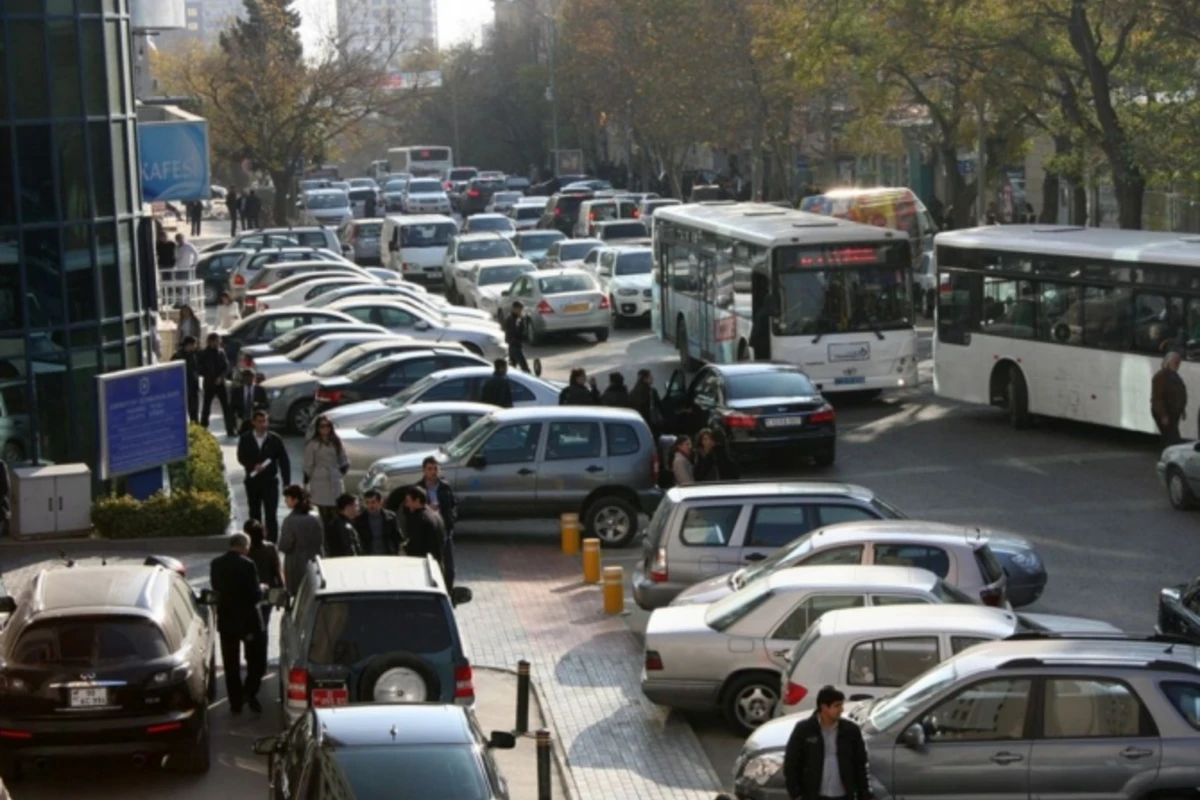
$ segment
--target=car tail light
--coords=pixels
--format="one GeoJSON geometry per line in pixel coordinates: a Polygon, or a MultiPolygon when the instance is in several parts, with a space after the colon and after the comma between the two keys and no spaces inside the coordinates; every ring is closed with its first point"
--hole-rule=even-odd
{"type": "Polygon", "coordinates": [[[233,279],[234,285],[241,286],[245,286],[245,278],[241,275],[235,275],[233,279]]]}
{"type": "Polygon", "coordinates": [[[603,295],[600,300],[599,307],[600,310],[609,310],[611,307],[609,298],[607,295],[603,295]]]}
{"type": "Polygon", "coordinates": [[[451,182],[446,182],[444,185],[445,190],[450,191],[452,191],[455,185],[451,182]]]}
{"type": "Polygon", "coordinates": [[[286,696],[287,705],[292,708],[302,708],[308,705],[308,674],[306,670],[299,668],[294,668],[288,671],[287,679],[286,696]]]}
{"type": "Polygon", "coordinates": [[[33,739],[33,733],[26,731],[21,731],[5,729],[0,729],[0,739],[21,740],[33,739]]]}
{"type": "Polygon", "coordinates": [[[724,418],[725,424],[729,427],[735,429],[751,429],[756,427],[758,421],[756,417],[743,414],[727,414],[724,418]]]}
{"type": "Polygon", "coordinates": [[[335,404],[340,403],[344,395],[343,391],[317,389],[314,398],[317,402],[335,404]]]}
{"type": "Polygon", "coordinates": [[[983,605],[993,607],[1003,607],[1004,603],[1005,595],[1003,587],[995,587],[991,588],[985,588],[980,591],[980,598],[983,605]]]}
{"type": "Polygon", "coordinates": [[[652,582],[661,583],[667,582],[668,578],[667,555],[665,547],[658,547],[650,564],[649,575],[652,582]]]}
{"type": "Polygon", "coordinates": [[[169,732],[182,729],[184,723],[180,722],[175,722],[171,723],[166,723],[149,726],[146,729],[146,733],[150,735],[169,732]]]}
{"type": "Polygon", "coordinates": [[[787,685],[783,702],[784,705],[791,706],[797,705],[802,702],[808,693],[807,687],[789,681],[787,685]]]}
{"type": "Polygon", "coordinates": [[[539,314],[545,315],[555,313],[547,301],[543,299],[538,304],[536,308],[539,314]]]}
{"type": "Polygon", "coordinates": [[[467,193],[469,197],[475,198],[481,196],[481,192],[477,189],[471,189],[467,193]]]}
{"type": "Polygon", "coordinates": [[[257,306],[257,297],[247,295],[244,299],[244,305],[248,308],[253,308],[257,306]]]}
{"type": "Polygon", "coordinates": [[[639,209],[634,208],[632,212],[632,218],[635,219],[639,219],[640,217],[640,209],[639,209]]]}
{"type": "Polygon", "coordinates": [[[595,221],[597,218],[595,212],[589,212],[589,221],[595,221]]]}
{"type": "Polygon", "coordinates": [[[809,415],[809,421],[812,423],[830,423],[834,422],[836,418],[836,414],[833,408],[826,406],[809,415]]]}
{"type": "Polygon", "coordinates": [[[561,216],[562,212],[561,208],[556,207],[553,212],[554,216],[561,216]]]}
{"type": "Polygon", "coordinates": [[[456,702],[469,702],[474,700],[475,694],[473,682],[473,672],[472,668],[468,663],[455,667],[455,693],[454,695],[456,702]]]}
{"type": "Polygon", "coordinates": [[[664,668],[661,656],[657,651],[650,650],[646,650],[644,658],[644,667],[646,671],[662,671],[664,668]]]}

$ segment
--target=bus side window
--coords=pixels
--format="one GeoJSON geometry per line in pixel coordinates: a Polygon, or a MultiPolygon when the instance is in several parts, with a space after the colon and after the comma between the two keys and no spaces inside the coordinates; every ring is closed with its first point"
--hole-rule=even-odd
{"type": "Polygon", "coordinates": [[[1185,334],[1182,338],[1186,340],[1184,347],[1184,355],[1190,361],[1200,361],[1200,298],[1194,298],[1188,300],[1187,323],[1185,334]]]}
{"type": "Polygon", "coordinates": [[[940,341],[951,344],[968,344],[970,332],[979,330],[983,303],[981,275],[963,272],[942,273],[941,280],[945,282],[940,289],[938,317],[938,335],[940,341]]]}
{"type": "Polygon", "coordinates": [[[1182,353],[1186,343],[1194,337],[1189,334],[1200,325],[1200,301],[1191,300],[1192,325],[1185,330],[1183,299],[1178,297],[1168,297],[1159,294],[1137,293],[1134,297],[1133,317],[1134,331],[1134,349],[1139,352],[1162,356],[1170,349],[1177,348],[1182,353]]]}

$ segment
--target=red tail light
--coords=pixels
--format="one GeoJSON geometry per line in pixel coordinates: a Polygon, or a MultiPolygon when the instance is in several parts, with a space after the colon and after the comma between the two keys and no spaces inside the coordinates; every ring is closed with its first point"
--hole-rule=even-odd
{"type": "Polygon", "coordinates": [[[1003,607],[1005,598],[1003,588],[985,588],[980,591],[980,598],[983,605],[994,607],[1003,607]]]}
{"type": "Polygon", "coordinates": [[[589,212],[589,221],[595,221],[597,218],[595,212],[589,212]]]}
{"type": "Polygon", "coordinates": [[[323,403],[336,404],[341,402],[344,395],[343,391],[329,390],[325,390],[317,389],[314,400],[323,403]]]}
{"type": "Polygon", "coordinates": [[[257,306],[257,297],[248,295],[244,299],[244,305],[248,308],[252,308],[257,306]]]}
{"type": "Polygon", "coordinates": [[[294,668],[288,671],[286,693],[286,698],[288,706],[306,706],[308,701],[308,674],[306,670],[299,668],[294,668]]]}
{"type": "Polygon", "coordinates": [[[455,697],[456,701],[469,701],[474,699],[475,693],[473,682],[473,672],[472,667],[468,664],[456,666],[455,673],[455,697]]]}
{"type": "Polygon", "coordinates": [[[34,735],[30,732],[4,729],[0,729],[0,739],[25,740],[32,739],[34,735]]]}
{"type": "Polygon", "coordinates": [[[836,417],[835,411],[830,407],[826,407],[815,412],[809,416],[810,423],[831,423],[835,421],[836,417]]]}
{"type": "Polygon", "coordinates": [[[554,216],[561,216],[562,212],[561,208],[556,207],[553,212],[554,216]]]}
{"type": "Polygon", "coordinates": [[[806,687],[789,681],[787,685],[783,702],[784,705],[791,706],[797,705],[802,702],[808,693],[806,687]]]}
{"type": "Polygon", "coordinates": [[[536,310],[541,314],[545,315],[555,313],[547,301],[543,299],[537,304],[536,310]]]}
{"type": "Polygon", "coordinates": [[[477,189],[471,189],[467,193],[469,197],[475,198],[481,196],[481,192],[477,189]]]}
{"type": "Polygon", "coordinates": [[[449,191],[453,190],[454,186],[454,184],[453,183],[448,181],[444,185],[445,190],[449,191]]]}
{"type": "Polygon", "coordinates": [[[610,301],[608,296],[604,294],[601,298],[599,305],[599,310],[609,310],[611,307],[610,301]]]}
{"type": "Polygon", "coordinates": [[[634,208],[632,213],[633,215],[632,219],[639,219],[640,217],[640,209],[639,209],[634,208]]]}
{"type": "Polygon", "coordinates": [[[756,417],[742,414],[727,414],[724,419],[727,426],[734,429],[751,429],[756,427],[758,421],[756,417]]]}
{"type": "Polygon", "coordinates": [[[166,723],[149,726],[146,729],[146,733],[150,735],[178,730],[183,727],[183,722],[175,722],[173,723],[166,723]]]}
{"type": "Polygon", "coordinates": [[[644,666],[646,671],[660,671],[664,669],[662,658],[657,651],[647,650],[644,657],[644,666]]]}
{"type": "Polygon", "coordinates": [[[239,286],[245,286],[245,278],[240,275],[235,275],[233,279],[234,285],[239,286]]]}
{"type": "Polygon", "coordinates": [[[649,569],[649,574],[652,582],[665,583],[668,579],[666,547],[659,547],[656,550],[649,569]]]}

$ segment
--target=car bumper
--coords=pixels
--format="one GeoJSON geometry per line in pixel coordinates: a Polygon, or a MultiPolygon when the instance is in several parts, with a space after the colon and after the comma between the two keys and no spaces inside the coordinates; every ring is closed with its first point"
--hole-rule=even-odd
{"type": "Polygon", "coordinates": [[[619,316],[637,318],[647,316],[651,313],[652,299],[640,296],[624,297],[618,294],[613,297],[616,312],[619,316]]]}
{"type": "Polygon", "coordinates": [[[61,719],[30,721],[19,719],[0,718],[0,730],[29,734],[28,738],[5,737],[3,748],[7,754],[24,757],[131,755],[139,753],[162,753],[198,737],[201,715],[193,710],[151,716],[99,719],[61,719]],[[175,726],[160,731],[151,733],[156,726],[175,726]]]}
{"type": "Polygon", "coordinates": [[[759,784],[744,777],[735,775],[733,788],[736,797],[740,800],[791,800],[784,785],[782,777],[778,778],[778,786],[772,782],[765,786],[759,784]]]}
{"type": "Polygon", "coordinates": [[[668,606],[673,599],[681,592],[682,587],[668,582],[653,582],[645,572],[644,561],[635,566],[631,581],[632,591],[635,603],[643,610],[650,611],[668,606]]]}
{"type": "Polygon", "coordinates": [[[751,434],[743,434],[735,432],[729,436],[729,444],[735,456],[739,458],[757,455],[785,452],[801,455],[812,455],[828,451],[836,445],[836,430],[829,428],[819,428],[808,431],[802,430],[774,433],[756,431],[751,434]]]}
{"type": "Polygon", "coordinates": [[[544,315],[538,314],[532,317],[533,328],[540,333],[549,334],[597,330],[611,328],[611,316],[608,310],[596,309],[585,313],[577,314],[550,314],[544,315]]]}
{"type": "Polygon", "coordinates": [[[716,708],[720,684],[714,681],[701,681],[650,679],[643,669],[641,684],[643,695],[653,703],[674,709],[700,711],[708,711],[716,708]]]}

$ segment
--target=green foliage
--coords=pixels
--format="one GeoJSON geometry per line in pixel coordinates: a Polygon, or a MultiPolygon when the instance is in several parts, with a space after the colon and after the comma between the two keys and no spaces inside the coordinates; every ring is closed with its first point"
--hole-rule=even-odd
{"type": "Polygon", "coordinates": [[[173,491],[194,491],[224,494],[227,490],[227,484],[224,473],[224,463],[222,451],[216,437],[205,428],[197,424],[191,424],[188,429],[189,455],[187,459],[168,466],[168,473],[173,491]]]}

